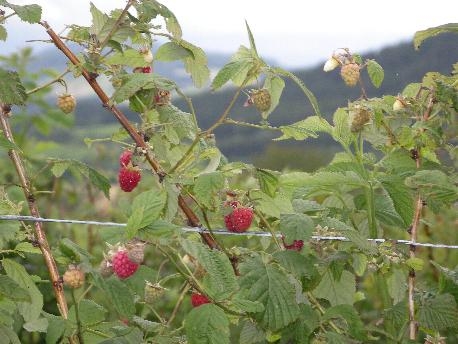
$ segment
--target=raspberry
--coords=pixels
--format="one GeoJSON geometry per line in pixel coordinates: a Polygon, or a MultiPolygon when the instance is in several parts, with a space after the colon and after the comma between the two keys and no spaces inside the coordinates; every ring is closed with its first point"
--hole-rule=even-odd
{"type": "Polygon", "coordinates": [[[145,243],[141,241],[137,240],[127,243],[126,247],[128,254],[129,259],[133,262],[139,264],[143,263],[144,257],[144,251],[145,243]]]}
{"type": "Polygon", "coordinates": [[[359,132],[363,129],[364,125],[368,123],[370,121],[371,117],[369,110],[364,108],[358,107],[357,109],[356,107],[352,114],[353,116],[351,124],[351,131],[355,133],[359,132]]]}
{"type": "Polygon", "coordinates": [[[165,105],[170,104],[171,100],[171,96],[170,92],[171,91],[159,89],[161,90],[158,90],[154,98],[157,105],[165,105]]]}
{"type": "Polygon", "coordinates": [[[262,112],[269,110],[269,109],[271,105],[271,96],[268,90],[266,89],[260,89],[256,90],[252,90],[250,93],[250,97],[252,101],[252,102],[259,111],[262,112]]]}
{"type": "Polygon", "coordinates": [[[191,296],[191,303],[193,307],[198,307],[202,305],[207,303],[211,303],[211,301],[204,295],[197,293],[192,293],[191,296]]]}
{"type": "Polygon", "coordinates": [[[141,179],[141,174],[138,168],[136,167],[121,167],[121,168],[118,175],[118,181],[120,186],[122,190],[126,192],[130,192],[137,186],[141,179]]]}
{"type": "Polygon", "coordinates": [[[237,207],[229,214],[224,217],[226,227],[229,231],[238,233],[245,232],[250,226],[253,219],[253,211],[251,208],[237,207]]]}
{"type": "Polygon", "coordinates": [[[108,277],[112,275],[113,273],[113,267],[110,261],[104,258],[100,264],[99,269],[100,274],[104,277],[108,277]]]}
{"type": "Polygon", "coordinates": [[[303,240],[294,240],[292,244],[290,245],[288,245],[284,243],[284,245],[287,250],[293,250],[298,251],[298,252],[302,250],[304,244],[303,240]]]}
{"type": "Polygon", "coordinates": [[[342,66],[341,69],[340,73],[342,78],[346,84],[347,85],[352,87],[356,85],[359,79],[360,75],[360,68],[358,64],[354,63],[349,63],[342,66]]]}
{"type": "Polygon", "coordinates": [[[63,280],[65,285],[73,289],[75,289],[79,288],[84,284],[85,278],[84,272],[77,266],[72,264],[71,264],[65,272],[63,276],[63,280]]]}
{"type": "Polygon", "coordinates": [[[142,55],[145,62],[145,63],[150,64],[152,63],[153,59],[153,55],[150,49],[146,48],[140,49],[140,54],[142,55]]]}
{"type": "Polygon", "coordinates": [[[144,290],[144,298],[146,303],[150,304],[154,303],[154,301],[161,297],[164,293],[166,289],[163,287],[158,283],[153,284],[150,282],[146,281],[146,284],[144,290]]]}
{"type": "Polygon", "coordinates": [[[127,251],[123,250],[119,250],[118,252],[114,254],[112,260],[113,270],[119,278],[124,279],[134,274],[140,265],[134,262],[129,259],[127,251]]]}
{"type": "Polygon", "coordinates": [[[119,162],[121,167],[127,167],[127,165],[131,162],[132,154],[133,154],[132,151],[128,150],[126,150],[120,155],[119,160],[119,162]]]}
{"type": "Polygon", "coordinates": [[[66,93],[59,96],[57,101],[57,105],[60,109],[62,111],[67,114],[73,112],[76,106],[76,99],[70,94],[66,94],[66,93]]]}
{"type": "Polygon", "coordinates": [[[144,67],[135,67],[133,70],[134,73],[143,73],[147,74],[152,72],[152,70],[151,66],[146,66],[144,67]]]}

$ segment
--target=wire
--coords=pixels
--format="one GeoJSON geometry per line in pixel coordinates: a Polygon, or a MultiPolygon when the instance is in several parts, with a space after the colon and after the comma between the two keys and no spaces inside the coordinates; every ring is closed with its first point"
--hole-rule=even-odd
{"type": "MultiPolygon", "coordinates": [[[[117,227],[126,227],[127,223],[106,222],[82,220],[62,219],[45,218],[39,217],[16,215],[0,215],[0,220],[23,221],[42,222],[76,224],[117,227]]],[[[367,239],[368,241],[378,243],[390,242],[397,244],[411,245],[421,247],[441,248],[454,249],[458,249],[458,245],[452,245],[428,243],[413,242],[408,240],[384,239],[378,238],[376,239],[367,239]]],[[[272,237],[271,232],[251,231],[240,233],[230,232],[223,229],[211,230],[213,234],[221,235],[244,236],[272,237]]],[[[350,241],[349,239],[343,236],[312,236],[311,239],[319,241],[321,240],[340,241],[350,241]]],[[[210,231],[200,227],[182,227],[181,230],[185,232],[210,233],[210,231]]],[[[275,235],[281,239],[282,235],[279,233],[275,235]]]]}

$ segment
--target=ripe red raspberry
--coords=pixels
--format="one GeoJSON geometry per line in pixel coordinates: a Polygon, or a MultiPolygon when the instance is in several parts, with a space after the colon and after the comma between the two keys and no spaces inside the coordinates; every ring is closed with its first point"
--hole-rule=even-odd
{"type": "Polygon", "coordinates": [[[131,162],[132,154],[133,154],[132,151],[128,150],[124,150],[126,151],[123,151],[119,158],[119,162],[121,167],[127,167],[127,165],[131,162]]]}
{"type": "Polygon", "coordinates": [[[137,186],[141,179],[141,175],[140,170],[136,167],[121,167],[121,168],[118,175],[118,181],[120,186],[122,190],[126,192],[130,192],[137,186]]]}
{"type": "Polygon", "coordinates": [[[76,289],[81,287],[84,283],[85,279],[85,275],[84,273],[78,266],[71,264],[65,272],[63,276],[63,281],[65,285],[73,289],[76,289]]]}
{"type": "Polygon", "coordinates": [[[360,67],[358,64],[354,63],[350,63],[343,65],[340,72],[342,78],[347,85],[352,87],[356,85],[358,82],[360,75],[360,67]]]}
{"type": "Polygon", "coordinates": [[[139,264],[133,262],[129,259],[127,251],[123,250],[120,250],[114,254],[112,258],[113,271],[119,278],[124,279],[134,274],[138,268],[139,264]]]}
{"type": "Polygon", "coordinates": [[[288,245],[284,243],[284,247],[288,250],[293,250],[298,251],[298,252],[302,250],[304,244],[303,240],[294,240],[292,244],[290,245],[288,245]]]}
{"type": "Polygon", "coordinates": [[[65,93],[59,96],[57,102],[58,107],[66,114],[73,112],[76,106],[76,100],[73,95],[65,93]]]}
{"type": "Polygon", "coordinates": [[[193,307],[198,307],[202,305],[207,303],[211,303],[211,301],[204,295],[197,293],[192,293],[191,296],[191,303],[193,307]]]}
{"type": "Polygon", "coordinates": [[[239,233],[244,232],[249,228],[253,219],[253,210],[250,208],[240,207],[236,207],[232,212],[224,217],[225,223],[226,228],[230,231],[239,233]]]}

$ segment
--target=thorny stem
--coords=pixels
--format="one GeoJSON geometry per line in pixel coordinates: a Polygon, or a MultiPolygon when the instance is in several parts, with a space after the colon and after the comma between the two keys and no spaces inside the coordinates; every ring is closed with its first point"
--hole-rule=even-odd
{"type": "Polygon", "coordinates": [[[53,84],[53,83],[60,82],[60,81],[66,74],[70,72],[71,71],[67,68],[65,71],[58,76],[52,80],[51,80],[46,83],[31,90],[26,92],[27,95],[30,95],[53,84]]]}
{"type": "MultiPolygon", "coordinates": [[[[164,178],[167,175],[158,162],[148,151],[148,145],[140,134],[136,131],[122,111],[121,111],[115,106],[111,104],[109,98],[92,75],[86,70],[82,69],[81,73],[102,102],[103,106],[110,110],[115,117],[126,130],[134,141],[138,147],[142,148],[146,151],[145,155],[146,159],[153,169],[158,175],[160,179],[164,178]]],[[[40,23],[45,29],[55,44],[74,65],[79,66],[81,65],[79,60],[45,21],[40,23]]],[[[187,204],[182,195],[178,195],[178,202],[179,206],[188,219],[189,224],[195,227],[200,227],[201,225],[197,216],[187,204]]],[[[211,234],[205,233],[200,233],[201,237],[210,248],[219,248],[211,234]]]]}
{"type": "MultiPolygon", "coordinates": [[[[34,225],[35,237],[42,253],[49,273],[59,310],[64,319],[68,319],[68,308],[56,263],[53,256],[43,227],[41,222],[35,222],[34,225]]],[[[20,156],[15,150],[9,150],[9,155],[14,165],[25,197],[27,201],[30,213],[34,217],[41,217],[36,203],[31,184],[26,172],[24,165],[20,156]]],[[[9,113],[9,106],[0,103],[0,124],[4,137],[10,142],[14,144],[14,140],[8,119],[9,113]]]]}
{"type": "Polygon", "coordinates": [[[280,131],[280,128],[275,127],[268,125],[261,125],[247,122],[239,121],[234,120],[230,118],[226,118],[223,123],[226,124],[231,124],[235,125],[248,127],[266,130],[276,131],[280,131]]]}

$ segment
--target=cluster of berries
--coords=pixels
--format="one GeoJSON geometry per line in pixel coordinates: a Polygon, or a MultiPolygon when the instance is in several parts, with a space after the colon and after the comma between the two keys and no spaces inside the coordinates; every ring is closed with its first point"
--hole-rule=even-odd
{"type": "Polygon", "coordinates": [[[100,272],[102,276],[107,277],[114,273],[121,279],[127,278],[133,275],[137,270],[144,259],[144,252],[145,242],[134,240],[124,245],[118,245],[111,246],[106,257],[102,261],[100,267],[100,272]]]}
{"type": "Polygon", "coordinates": [[[120,165],[120,169],[118,175],[118,181],[121,189],[126,192],[130,192],[137,186],[141,179],[141,175],[140,170],[138,166],[134,166],[132,162],[132,151],[126,149],[120,156],[119,161],[120,165]]]}

